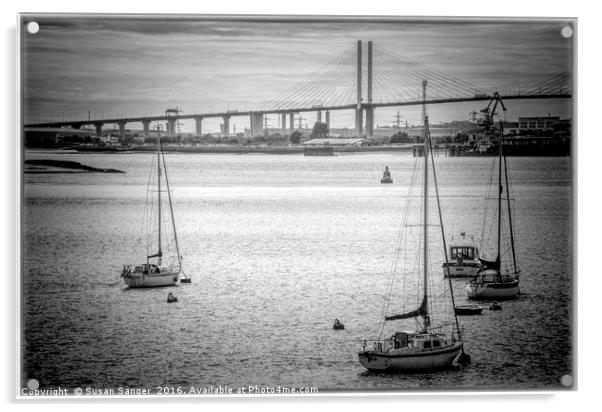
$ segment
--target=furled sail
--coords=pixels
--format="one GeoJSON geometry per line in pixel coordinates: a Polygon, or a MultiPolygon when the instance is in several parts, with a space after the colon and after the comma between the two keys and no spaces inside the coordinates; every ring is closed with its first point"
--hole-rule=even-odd
{"type": "Polygon", "coordinates": [[[488,261],[481,258],[479,258],[479,260],[485,267],[485,269],[493,269],[499,271],[500,271],[501,266],[500,262],[500,258],[499,255],[495,261],[488,261]]]}
{"type": "Polygon", "coordinates": [[[148,259],[156,257],[162,257],[162,253],[160,250],[159,252],[153,255],[147,256],[148,259]]]}
{"type": "Polygon", "coordinates": [[[414,318],[420,316],[424,316],[428,315],[427,304],[427,300],[426,295],[422,301],[421,305],[416,309],[412,311],[402,314],[390,316],[385,316],[385,320],[387,321],[403,319],[414,318]]]}

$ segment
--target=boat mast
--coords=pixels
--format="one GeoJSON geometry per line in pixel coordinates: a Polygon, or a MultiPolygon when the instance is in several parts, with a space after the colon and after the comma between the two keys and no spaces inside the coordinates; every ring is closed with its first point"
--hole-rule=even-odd
{"type": "Polygon", "coordinates": [[[163,152],[162,154],[163,164],[164,168],[168,198],[169,204],[173,230],[175,243],[176,251],[178,258],[178,264],[181,271],[181,258],[179,250],[178,238],[177,237],[175,221],[172,202],[171,198],[171,194],[168,176],[167,169],[163,152]]]}
{"type": "Polygon", "coordinates": [[[426,114],[426,106],[424,102],[426,99],[426,89],[427,81],[423,80],[423,110],[424,132],[424,146],[423,150],[424,160],[424,184],[423,203],[424,207],[423,212],[423,239],[424,245],[423,249],[424,253],[423,260],[423,279],[424,285],[423,303],[425,312],[423,316],[424,320],[424,327],[425,333],[430,326],[430,323],[428,311],[427,292],[427,281],[428,259],[428,141],[428,117],[426,114]]]}
{"type": "Polygon", "coordinates": [[[161,240],[161,156],[161,146],[160,125],[158,125],[157,148],[157,169],[158,191],[158,265],[161,265],[162,261],[161,240]]]}
{"type": "MultiPolygon", "coordinates": [[[[501,261],[501,226],[502,204],[502,195],[503,191],[502,180],[502,135],[503,131],[500,127],[499,136],[499,147],[498,149],[499,153],[498,188],[498,221],[497,244],[497,261],[501,261]]],[[[492,119],[494,113],[492,111],[492,119]]],[[[495,105],[494,110],[495,112],[495,105]]]]}
{"type": "MultiPolygon", "coordinates": [[[[517,275],[518,271],[516,263],[514,240],[513,227],[511,213],[510,197],[508,179],[508,174],[506,157],[505,154],[503,158],[504,162],[504,169],[506,189],[506,194],[507,204],[509,219],[509,226],[511,246],[512,256],[513,260],[514,274],[517,275]]],[[[500,129],[503,130],[503,124],[501,123],[500,129]]]]}
{"type": "MultiPolygon", "coordinates": [[[[501,277],[501,233],[502,229],[501,225],[502,221],[502,195],[504,190],[502,183],[502,160],[504,160],[504,167],[505,165],[505,158],[503,155],[503,118],[500,122],[498,145],[499,145],[498,152],[499,163],[498,174],[498,221],[497,244],[497,257],[496,262],[498,262],[499,267],[497,276],[501,277]]],[[[496,108],[499,102],[504,112],[506,108],[499,94],[495,92],[492,101],[495,101],[492,109],[490,113],[490,117],[487,123],[492,126],[496,108]]],[[[507,178],[506,183],[507,185],[507,178]]],[[[509,197],[508,202],[509,204],[509,197]]]]}

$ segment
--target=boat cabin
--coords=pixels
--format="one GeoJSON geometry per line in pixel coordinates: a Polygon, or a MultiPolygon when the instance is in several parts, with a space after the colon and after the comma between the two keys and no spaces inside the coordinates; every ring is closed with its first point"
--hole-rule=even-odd
{"type": "Polygon", "coordinates": [[[381,341],[373,341],[373,346],[372,350],[385,353],[397,350],[405,349],[424,350],[436,349],[449,345],[443,333],[432,333],[418,334],[410,332],[397,332],[389,338],[381,341]]]}
{"type": "Polygon", "coordinates": [[[460,261],[465,260],[475,260],[478,255],[478,249],[473,246],[450,246],[450,256],[451,260],[456,260],[460,261]]]}
{"type": "Polygon", "coordinates": [[[155,264],[142,264],[144,265],[139,265],[135,266],[135,270],[134,271],[135,273],[150,274],[161,273],[161,268],[155,264]]]}

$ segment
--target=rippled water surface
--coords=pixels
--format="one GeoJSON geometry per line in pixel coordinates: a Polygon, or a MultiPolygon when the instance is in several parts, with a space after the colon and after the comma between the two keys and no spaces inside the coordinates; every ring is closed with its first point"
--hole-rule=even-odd
{"type": "MultiPolygon", "coordinates": [[[[363,338],[377,336],[381,325],[380,314],[387,290],[399,226],[414,160],[409,154],[351,154],[332,157],[305,157],[298,155],[219,155],[165,154],[172,185],[174,206],[185,270],[193,279],[192,284],[152,290],[127,289],[119,276],[122,264],[140,259],[139,237],[151,154],[68,154],[57,152],[28,152],[25,158],[46,158],[78,161],[92,166],[122,169],[126,174],[48,174],[24,175],[22,218],[22,379],[37,378],[43,387],[115,387],[251,385],[317,386],[320,390],[411,389],[505,389],[560,388],[560,376],[573,374],[571,199],[571,166],[568,158],[509,158],[514,186],[517,255],[522,272],[520,298],[502,304],[503,311],[484,311],[481,316],[459,318],[465,329],[466,349],[474,361],[468,366],[426,374],[392,375],[367,373],[357,361],[363,338]],[[379,185],[385,165],[389,166],[395,183],[391,185],[379,185]],[[342,320],[347,328],[340,332],[331,329],[334,317],[342,320]],[[165,302],[169,290],[180,299],[173,305],[165,302]]],[[[446,231],[449,236],[460,231],[480,235],[491,158],[437,158],[438,174],[446,231]]],[[[466,303],[463,280],[453,280],[458,303],[466,303]]],[[[441,254],[434,256],[435,275],[440,277],[441,254]]]]}

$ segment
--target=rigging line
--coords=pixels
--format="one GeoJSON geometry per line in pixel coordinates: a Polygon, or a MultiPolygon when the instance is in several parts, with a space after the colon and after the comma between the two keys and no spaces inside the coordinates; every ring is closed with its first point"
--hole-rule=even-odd
{"type": "Polygon", "coordinates": [[[397,66],[385,63],[379,68],[378,72],[384,77],[394,78],[404,80],[409,76],[411,77],[418,78],[421,80],[424,79],[425,76],[420,73],[416,73],[397,66]]]}
{"type": "MultiPolygon", "coordinates": [[[[484,249],[485,236],[486,220],[487,216],[489,207],[488,206],[488,202],[484,201],[485,208],[483,216],[482,230],[481,237],[480,245],[482,252],[484,249]]],[[[489,198],[491,194],[491,189],[493,184],[493,180],[495,165],[495,161],[491,162],[490,161],[489,179],[488,184],[487,197],[489,198]]]]}
{"type": "Polygon", "coordinates": [[[313,99],[322,94],[323,94],[325,89],[328,90],[330,87],[331,82],[329,80],[333,77],[335,77],[344,72],[345,68],[344,67],[339,70],[332,73],[332,75],[325,79],[321,79],[313,83],[307,90],[303,91],[304,94],[303,99],[306,101],[313,102],[313,99]]]}
{"type": "MultiPolygon", "coordinates": [[[[148,212],[147,208],[149,195],[150,182],[151,182],[153,167],[152,168],[153,162],[152,160],[151,162],[151,166],[149,170],[149,174],[147,182],[147,189],[146,194],[144,211],[142,217],[142,226],[141,226],[138,238],[138,242],[141,242],[142,238],[144,234],[144,229],[149,227],[148,226],[147,217],[148,212]]],[[[154,156],[151,157],[154,159],[154,156]]]]}
{"type": "Polygon", "coordinates": [[[424,65],[409,61],[400,57],[396,57],[396,60],[401,62],[405,66],[407,71],[412,71],[428,78],[433,82],[437,81],[444,87],[455,89],[457,94],[458,91],[467,92],[471,96],[473,90],[479,91],[479,89],[463,81],[430,69],[424,65]]]}
{"type": "MultiPolygon", "coordinates": [[[[264,108],[271,107],[269,108],[276,107],[289,99],[309,84],[316,80],[314,79],[323,73],[314,72],[309,75],[303,79],[292,86],[280,95],[274,99],[268,102],[264,106],[264,108]]],[[[333,67],[336,67],[343,62],[336,61],[333,67]]],[[[327,65],[328,67],[328,71],[332,70],[333,68],[327,65]]],[[[326,66],[322,67],[325,68],[326,66]]]]}
{"type": "Polygon", "coordinates": [[[415,79],[420,81],[424,80],[424,76],[418,73],[408,72],[407,70],[401,69],[401,72],[399,67],[387,64],[383,64],[377,72],[383,77],[389,81],[389,78],[401,80],[403,82],[407,81],[407,77],[411,77],[415,79]]]}
{"type": "Polygon", "coordinates": [[[290,101],[294,96],[305,93],[305,90],[310,87],[312,87],[316,80],[313,76],[312,78],[307,78],[300,82],[296,84],[287,91],[275,99],[268,103],[265,107],[273,108],[277,108],[286,103],[290,101]]]}
{"type": "Polygon", "coordinates": [[[315,84],[319,84],[325,82],[326,82],[339,74],[348,70],[347,65],[343,62],[337,64],[331,68],[326,72],[319,75],[309,80],[308,82],[304,83],[302,87],[296,89],[300,91],[304,91],[309,88],[314,87],[315,84]]]}
{"type": "MultiPolygon", "coordinates": [[[[379,335],[379,340],[382,335],[386,322],[384,319],[384,314],[386,310],[388,310],[391,295],[396,276],[400,253],[402,248],[402,237],[407,237],[406,231],[404,229],[410,212],[411,196],[407,196],[405,200],[402,216],[401,223],[398,230],[397,243],[393,261],[391,265],[391,280],[387,292],[387,298],[383,304],[380,318],[382,319],[382,326],[379,335]]],[[[408,192],[411,195],[415,189],[417,173],[419,169],[419,158],[416,158],[408,192]]],[[[404,277],[404,284],[405,282],[405,275],[404,277]]]]}
{"type": "Polygon", "coordinates": [[[447,87],[451,87],[447,83],[447,81],[441,82],[441,77],[433,74],[422,71],[416,70],[411,68],[406,65],[400,65],[388,63],[384,63],[382,66],[391,70],[392,68],[392,73],[398,76],[408,75],[413,77],[417,77],[421,79],[427,79],[434,83],[442,84],[447,87]]]}
{"type": "Polygon", "coordinates": [[[419,85],[421,85],[423,79],[418,79],[417,77],[409,79],[396,74],[392,76],[388,81],[389,85],[389,94],[393,101],[403,101],[408,102],[414,100],[421,100],[421,90],[419,85]]]}
{"type": "Polygon", "coordinates": [[[509,220],[510,241],[511,241],[512,256],[514,269],[514,273],[517,274],[517,268],[515,252],[513,227],[512,218],[509,187],[507,167],[506,156],[504,156],[504,163],[506,186],[506,190],[507,204],[509,220]]]}
{"type": "Polygon", "coordinates": [[[334,104],[350,104],[351,102],[349,87],[338,87],[333,93],[333,95],[332,100],[334,104]]]}
{"type": "Polygon", "coordinates": [[[447,252],[447,246],[446,241],[443,221],[440,202],[439,195],[437,177],[434,162],[434,158],[432,148],[432,143],[429,130],[428,135],[428,142],[430,150],[431,162],[431,168],[432,168],[435,190],[437,197],[437,204],[442,237],[445,260],[447,270],[448,274],[448,281],[450,290],[450,294],[452,305],[454,309],[454,316],[456,323],[457,332],[459,340],[462,341],[461,333],[457,317],[455,314],[455,298],[453,292],[453,285],[451,279],[449,262],[447,252]]]}
{"type": "MultiPolygon", "coordinates": [[[[335,57],[325,64],[312,72],[299,82],[292,86],[280,95],[280,96],[284,95],[297,88],[298,85],[307,81],[311,81],[315,76],[324,71],[324,69],[328,68],[340,61],[344,61],[349,58],[346,56],[355,48],[348,48],[335,57]]],[[[275,99],[265,104],[270,105],[274,101],[279,99],[279,96],[275,99]]],[[[264,108],[265,106],[261,107],[264,108]]]]}
{"type": "MultiPolygon", "coordinates": [[[[409,83],[406,78],[401,77],[399,74],[392,72],[393,68],[385,67],[376,76],[380,84],[384,84],[383,89],[387,91],[392,98],[392,99],[396,99],[398,95],[404,96],[413,94],[413,92],[417,92],[418,86],[413,87],[405,84],[409,83]],[[398,83],[402,85],[400,87],[398,83]]],[[[408,100],[407,98],[401,100],[408,100]]]]}
{"type": "Polygon", "coordinates": [[[172,221],[172,226],[175,243],[176,250],[179,269],[182,272],[181,257],[178,242],[176,230],[176,225],[174,216],[173,209],[171,194],[171,190],[169,182],[167,168],[164,156],[164,153],[161,149],[161,154],[163,162],[163,168],[165,176],[166,185],[168,197],[169,205],[169,209],[172,221]]]}
{"type": "Polygon", "coordinates": [[[346,67],[343,65],[333,68],[332,73],[328,73],[324,78],[312,79],[312,81],[306,84],[301,88],[297,89],[296,94],[301,96],[299,101],[311,101],[311,99],[315,94],[316,90],[320,91],[324,84],[328,84],[330,79],[337,76],[341,73],[345,73],[346,67]]]}
{"type": "Polygon", "coordinates": [[[343,85],[339,86],[339,90],[336,93],[335,98],[335,102],[343,102],[344,104],[350,102],[352,98],[351,95],[354,90],[350,89],[353,87],[353,80],[352,76],[345,79],[343,85]]]}
{"type": "Polygon", "coordinates": [[[416,67],[416,70],[431,74],[433,76],[435,76],[448,82],[450,81],[458,84],[468,88],[471,90],[478,89],[464,81],[453,77],[449,75],[436,71],[423,64],[419,63],[413,62],[397,55],[391,54],[391,58],[392,57],[410,67],[416,67]]]}
{"type": "MultiPolygon", "coordinates": [[[[395,278],[396,271],[399,260],[399,255],[402,247],[401,240],[402,236],[405,234],[404,229],[407,222],[407,218],[409,214],[409,209],[410,197],[406,197],[405,204],[402,215],[401,223],[398,230],[398,234],[396,242],[397,246],[394,253],[394,258],[391,264],[391,279],[390,284],[388,290],[388,296],[390,296],[395,278]]],[[[410,185],[407,191],[411,194],[412,190],[413,192],[415,177],[415,171],[414,171],[410,185]]],[[[384,307],[381,316],[384,315],[384,307]]]]}
{"type": "Polygon", "coordinates": [[[328,85],[341,74],[349,71],[348,63],[344,62],[339,62],[336,66],[332,68],[326,73],[322,74],[314,79],[312,79],[300,88],[298,88],[298,93],[307,95],[311,93],[316,87],[321,88],[324,84],[328,85]]]}
{"type": "MultiPolygon", "coordinates": [[[[442,84],[438,81],[426,76],[414,73],[391,73],[392,80],[399,80],[401,84],[409,84],[409,86],[402,86],[397,89],[401,94],[405,93],[411,96],[416,96],[416,100],[421,100],[421,85],[423,80],[428,80],[433,87],[429,87],[430,93],[433,96],[433,90],[439,94],[435,97],[441,97],[442,93],[440,92],[439,87],[448,88],[448,86],[442,84]]],[[[385,68],[389,74],[392,69],[388,68],[385,68]]]]}

